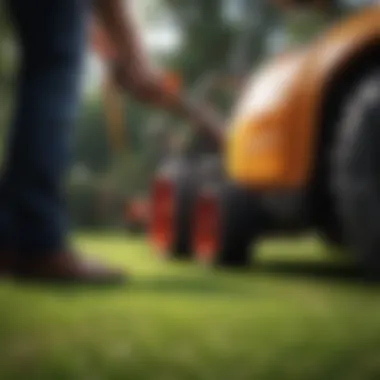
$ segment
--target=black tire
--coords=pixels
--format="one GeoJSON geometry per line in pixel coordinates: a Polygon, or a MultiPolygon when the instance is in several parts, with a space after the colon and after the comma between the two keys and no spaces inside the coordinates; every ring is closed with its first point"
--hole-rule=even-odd
{"type": "Polygon", "coordinates": [[[257,236],[258,230],[254,222],[258,215],[255,215],[256,208],[254,202],[254,197],[251,192],[233,184],[228,184],[223,186],[220,196],[220,213],[218,241],[218,251],[216,257],[216,265],[223,267],[233,267],[240,268],[249,266],[252,258],[251,245],[257,236]]]}
{"type": "Polygon", "coordinates": [[[152,185],[152,196],[151,205],[152,209],[148,228],[150,239],[155,250],[159,257],[164,259],[179,258],[183,259],[190,258],[192,253],[190,241],[190,231],[192,210],[196,194],[196,173],[193,165],[185,160],[176,157],[167,159],[158,170],[156,177],[152,185]],[[163,182],[168,191],[163,200],[157,198],[156,187],[160,182],[163,182]],[[158,212],[156,208],[157,202],[170,202],[170,210],[165,210],[165,216],[162,215],[162,210],[158,212]],[[157,229],[160,230],[157,237],[157,229]],[[164,216],[164,220],[160,219],[164,216]],[[163,226],[163,230],[159,229],[163,226]]]}
{"type": "Polygon", "coordinates": [[[182,173],[175,181],[174,217],[173,220],[173,242],[169,254],[173,257],[181,259],[189,259],[192,257],[191,238],[191,232],[192,212],[195,200],[197,190],[196,181],[192,176],[187,176],[186,173],[182,173]]]}
{"type": "Polygon", "coordinates": [[[357,86],[343,112],[342,120],[337,129],[337,137],[333,151],[334,155],[332,162],[332,185],[338,212],[343,226],[344,236],[350,251],[368,275],[379,277],[380,273],[380,69],[368,74],[357,86]]]}

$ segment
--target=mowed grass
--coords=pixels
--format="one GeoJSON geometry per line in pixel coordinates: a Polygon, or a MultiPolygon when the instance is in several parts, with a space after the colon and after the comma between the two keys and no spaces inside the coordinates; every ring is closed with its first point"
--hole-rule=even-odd
{"type": "Polygon", "coordinates": [[[34,286],[3,281],[0,285],[0,379],[55,380],[65,379],[182,380],[266,380],[314,380],[363,380],[380,378],[380,295],[378,286],[367,286],[358,279],[351,267],[336,259],[312,238],[271,241],[262,244],[259,249],[258,266],[243,273],[211,270],[187,263],[167,263],[154,258],[148,246],[141,240],[128,240],[125,236],[95,235],[80,235],[77,244],[85,250],[98,252],[99,256],[132,272],[130,284],[121,288],[98,289],[94,288],[67,288],[34,286]]]}

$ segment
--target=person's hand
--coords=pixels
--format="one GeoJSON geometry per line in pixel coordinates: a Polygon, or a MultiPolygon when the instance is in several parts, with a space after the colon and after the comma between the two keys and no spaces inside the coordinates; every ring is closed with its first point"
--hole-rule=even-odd
{"type": "Polygon", "coordinates": [[[124,66],[120,64],[115,64],[111,67],[115,81],[120,88],[131,93],[136,99],[144,103],[173,112],[189,120],[192,127],[205,134],[215,141],[218,146],[222,144],[224,139],[223,132],[223,121],[216,112],[208,107],[195,105],[181,95],[177,87],[168,85],[165,75],[155,71],[142,65],[129,66],[124,66]]]}
{"type": "Polygon", "coordinates": [[[114,63],[111,68],[115,82],[121,89],[130,93],[138,100],[144,103],[147,103],[159,107],[170,106],[169,102],[170,102],[173,95],[164,85],[164,80],[163,75],[152,69],[141,65],[126,66],[119,63],[114,63]]]}
{"type": "Polygon", "coordinates": [[[224,121],[213,109],[206,107],[195,107],[189,107],[189,111],[190,113],[189,118],[194,122],[194,127],[198,129],[201,134],[205,134],[209,137],[215,142],[218,147],[222,147],[223,145],[225,136],[224,135],[224,121]]]}
{"type": "Polygon", "coordinates": [[[132,9],[129,5],[122,0],[109,1],[105,0],[95,0],[95,8],[96,16],[104,30],[107,40],[113,48],[113,54],[108,58],[112,60],[111,69],[115,83],[123,90],[129,92],[139,101],[169,110],[187,118],[196,127],[213,136],[218,142],[222,142],[222,132],[220,128],[220,122],[208,111],[195,107],[184,99],[177,90],[166,87],[165,76],[157,73],[149,67],[150,62],[142,44],[140,32],[135,24],[132,9]]]}

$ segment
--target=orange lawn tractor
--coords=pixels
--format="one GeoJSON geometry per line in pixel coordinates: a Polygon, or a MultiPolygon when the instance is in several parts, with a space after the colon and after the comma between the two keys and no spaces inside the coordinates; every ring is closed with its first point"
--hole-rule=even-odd
{"type": "Polygon", "coordinates": [[[238,100],[227,127],[223,148],[218,154],[191,160],[185,156],[159,169],[152,188],[152,210],[149,238],[156,250],[168,256],[182,256],[229,267],[239,267],[248,265],[252,256],[250,248],[260,237],[280,233],[292,234],[312,229],[317,231],[327,242],[345,248],[367,271],[380,274],[380,6],[374,5],[342,20],[308,46],[303,46],[272,59],[253,74],[238,100]]]}

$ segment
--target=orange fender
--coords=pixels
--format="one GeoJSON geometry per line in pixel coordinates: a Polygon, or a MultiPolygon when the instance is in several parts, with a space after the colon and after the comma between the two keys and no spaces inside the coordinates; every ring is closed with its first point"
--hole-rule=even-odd
{"type": "Polygon", "coordinates": [[[248,186],[273,189],[284,188],[301,188],[306,185],[315,159],[316,147],[315,143],[321,104],[324,98],[326,85],[353,59],[366,47],[378,42],[380,52],[380,6],[375,5],[339,23],[308,48],[282,55],[263,67],[260,71],[253,76],[238,104],[231,121],[231,128],[228,133],[225,154],[225,166],[230,177],[248,186]]]}

